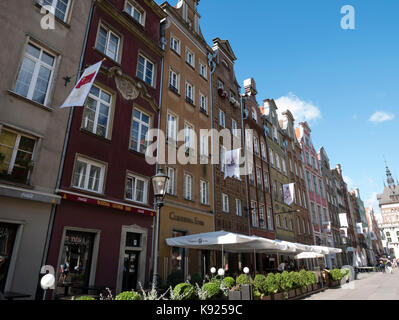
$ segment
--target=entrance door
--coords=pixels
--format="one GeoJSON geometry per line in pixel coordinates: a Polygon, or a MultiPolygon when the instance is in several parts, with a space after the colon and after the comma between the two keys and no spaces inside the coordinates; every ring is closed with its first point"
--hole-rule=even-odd
{"type": "Polygon", "coordinates": [[[124,256],[124,262],[122,292],[127,291],[136,290],[137,285],[138,273],[138,265],[140,252],[136,251],[126,250],[124,256]]]}
{"type": "Polygon", "coordinates": [[[7,279],[12,255],[16,236],[19,225],[16,224],[0,223],[0,292],[3,292],[6,284],[7,279]]]}

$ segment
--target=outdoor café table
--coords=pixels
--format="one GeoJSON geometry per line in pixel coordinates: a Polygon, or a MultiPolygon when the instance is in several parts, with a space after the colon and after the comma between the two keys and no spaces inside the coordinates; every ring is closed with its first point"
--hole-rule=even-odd
{"type": "Polygon", "coordinates": [[[101,286],[95,286],[75,285],[70,286],[74,289],[81,289],[87,292],[88,295],[89,291],[95,291],[97,294],[98,295],[103,291],[105,290],[105,287],[101,286]]]}
{"type": "Polygon", "coordinates": [[[22,293],[14,292],[4,292],[4,298],[8,300],[12,300],[20,298],[27,298],[31,297],[31,295],[22,293]]]}
{"type": "Polygon", "coordinates": [[[69,294],[69,288],[73,286],[74,284],[71,282],[60,282],[56,285],[59,287],[63,287],[64,289],[64,296],[68,296],[69,294]]]}

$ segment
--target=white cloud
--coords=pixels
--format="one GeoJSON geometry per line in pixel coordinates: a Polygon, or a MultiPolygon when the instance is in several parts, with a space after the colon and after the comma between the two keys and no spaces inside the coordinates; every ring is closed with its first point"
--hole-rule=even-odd
{"type": "Polygon", "coordinates": [[[370,122],[379,123],[387,121],[390,121],[394,119],[395,117],[395,115],[391,113],[389,113],[382,111],[377,111],[371,116],[369,120],[370,122]]]}
{"type": "Polygon", "coordinates": [[[297,122],[301,122],[306,121],[310,122],[316,120],[321,119],[321,113],[319,108],[309,101],[304,101],[291,92],[287,96],[283,96],[275,100],[278,108],[277,113],[278,111],[279,117],[285,110],[290,110],[294,117],[297,122]]]}
{"type": "Polygon", "coordinates": [[[351,190],[357,187],[357,186],[353,179],[352,179],[348,176],[344,176],[343,179],[347,184],[349,190],[351,190]]]}

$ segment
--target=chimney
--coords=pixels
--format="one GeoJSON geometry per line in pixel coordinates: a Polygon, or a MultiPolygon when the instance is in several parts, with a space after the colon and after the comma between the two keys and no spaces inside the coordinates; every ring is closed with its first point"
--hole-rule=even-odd
{"type": "Polygon", "coordinates": [[[342,172],[341,165],[339,164],[337,164],[336,167],[338,173],[342,176],[342,172]]]}
{"type": "Polygon", "coordinates": [[[245,92],[249,95],[256,95],[257,93],[255,80],[253,78],[249,78],[249,79],[244,80],[244,88],[245,92]]]}

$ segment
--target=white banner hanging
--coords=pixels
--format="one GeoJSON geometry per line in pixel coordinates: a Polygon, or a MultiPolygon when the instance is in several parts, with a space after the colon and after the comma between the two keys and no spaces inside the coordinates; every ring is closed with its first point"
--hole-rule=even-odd
{"type": "Polygon", "coordinates": [[[343,227],[348,227],[347,216],[347,214],[345,213],[341,213],[339,214],[340,226],[343,227]]]}
{"type": "Polygon", "coordinates": [[[225,154],[225,172],[224,179],[231,177],[236,178],[240,180],[240,169],[239,165],[240,161],[240,149],[236,149],[234,150],[226,151],[225,154]]]}
{"type": "Polygon", "coordinates": [[[283,185],[284,203],[288,205],[290,205],[294,202],[295,194],[295,184],[293,183],[289,184],[287,184],[283,185]]]}

